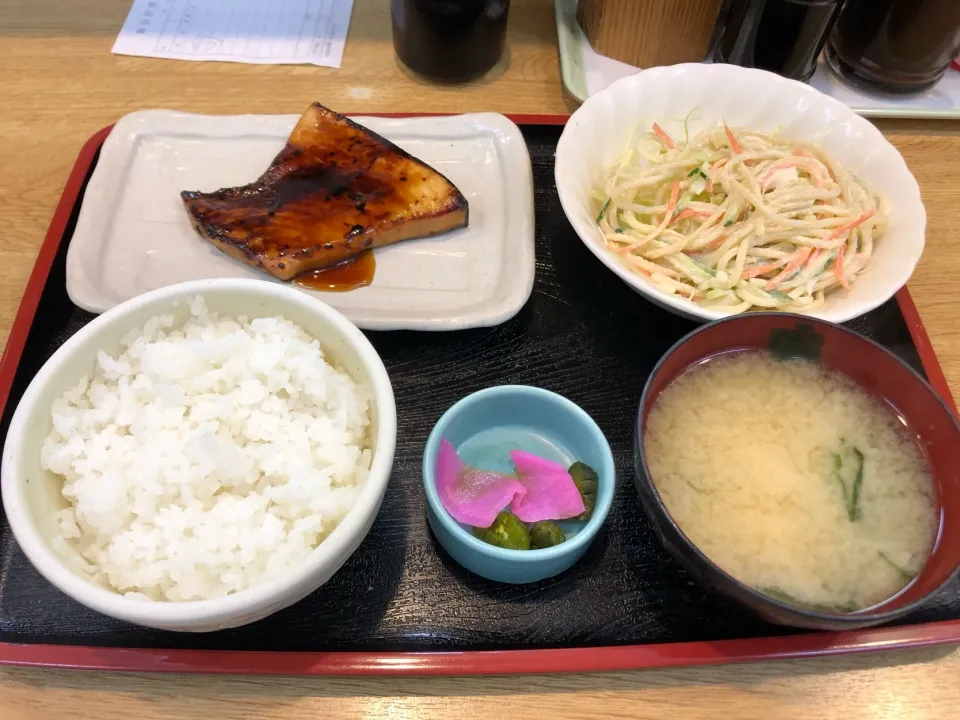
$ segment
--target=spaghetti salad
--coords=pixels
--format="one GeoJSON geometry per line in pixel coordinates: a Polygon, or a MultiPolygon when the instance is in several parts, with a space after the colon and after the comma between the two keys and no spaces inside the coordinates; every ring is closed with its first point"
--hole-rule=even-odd
{"type": "Polygon", "coordinates": [[[815,145],[792,142],[777,136],[720,124],[684,142],[676,141],[654,122],[652,130],[634,138],[608,175],[598,199],[602,203],[597,221],[608,249],[633,271],[650,279],[661,290],[687,298],[704,307],[737,313],[756,308],[807,312],[823,306],[825,294],[838,287],[848,289],[869,263],[875,242],[887,228],[888,203],[815,145]]]}

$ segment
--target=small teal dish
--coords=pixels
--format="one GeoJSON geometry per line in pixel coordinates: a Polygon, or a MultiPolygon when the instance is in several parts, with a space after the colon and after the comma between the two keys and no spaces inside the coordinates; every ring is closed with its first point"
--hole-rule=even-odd
{"type": "Polygon", "coordinates": [[[616,476],[612,452],[601,430],[587,413],[568,399],[546,390],[527,386],[508,385],[489,388],[463,398],[446,411],[432,430],[425,447],[422,472],[429,525],[440,544],[459,564],[476,574],[495,581],[518,584],[538,581],[558,574],[569,568],[583,556],[608,515],[615,491],[616,476]],[[512,472],[514,468],[508,454],[511,450],[524,450],[569,466],[576,461],[584,462],[596,471],[599,477],[597,500],[593,514],[588,521],[558,521],[568,538],[565,542],[550,548],[524,551],[496,547],[474,537],[469,527],[454,520],[442,505],[437,491],[434,472],[441,438],[448,439],[466,464],[500,472],[512,472]]]}

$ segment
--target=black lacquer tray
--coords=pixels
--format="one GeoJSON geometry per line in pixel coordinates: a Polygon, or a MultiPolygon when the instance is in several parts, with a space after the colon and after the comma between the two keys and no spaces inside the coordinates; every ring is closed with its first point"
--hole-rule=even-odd
{"type": "MultiPolygon", "coordinates": [[[[836,634],[794,631],[768,624],[695,583],[662,549],[641,510],[632,483],[632,437],[635,412],[646,377],[664,351],[695,326],[648,303],[606,269],[582,244],[564,217],[553,182],[554,153],[564,117],[518,118],[531,155],[535,190],[537,270],[533,296],[516,317],[497,327],[444,333],[368,333],[391,375],[398,407],[398,439],[394,469],[379,516],[360,548],[328,583],[301,603],[247,627],[207,634],[179,634],[130,626],[86,609],[55,590],[32,567],[16,546],[4,517],[0,523],[0,662],[73,667],[204,672],[312,673],[482,673],[587,670],[721,662],[859,651],[960,640],[960,591],[953,585],[936,602],[892,627],[836,634]],[[594,418],[609,440],[618,470],[616,498],[606,524],[585,557],[568,572],[534,585],[512,586],[486,581],[465,571],[447,556],[428,531],[420,477],[421,452],[434,422],[457,399],[482,388],[503,383],[534,384],[570,397],[594,418]]],[[[26,385],[55,348],[94,316],[72,305],[65,290],[65,258],[84,190],[108,127],[90,139],[77,162],[37,262],[0,365],[0,402],[6,394],[2,433],[26,385]]],[[[948,389],[910,298],[905,292],[850,326],[884,345],[930,379],[936,389],[949,399],[948,389]]]]}

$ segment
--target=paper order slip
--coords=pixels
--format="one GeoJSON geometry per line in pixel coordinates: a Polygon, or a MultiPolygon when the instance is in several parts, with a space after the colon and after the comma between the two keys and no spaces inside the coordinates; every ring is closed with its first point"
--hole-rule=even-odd
{"type": "Polygon", "coordinates": [[[117,54],[199,61],[218,61],[263,64],[312,64],[321,66],[340,67],[354,0],[135,0],[112,51],[117,54]]]}

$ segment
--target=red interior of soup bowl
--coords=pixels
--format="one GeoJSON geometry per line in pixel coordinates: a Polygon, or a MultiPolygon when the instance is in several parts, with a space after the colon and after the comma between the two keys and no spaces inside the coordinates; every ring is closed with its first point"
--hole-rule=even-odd
{"type": "Polygon", "coordinates": [[[887,602],[850,616],[876,615],[879,622],[892,619],[913,608],[915,604],[950,580],[960,565],[960,426],[948,406],[920,376],[881,346],[843,327],[815,319],[780,313],[758,313],[739,316],[706,326],[686,337],[666,355],[652,377],[645,393],[641,414],[643,426],[657,397],[671,382],[693,365],[714,355],[739,350],[765,350],[812,359],[818,356],[822,366],[843,373],[894,408],[927,456],[936,482],[937,502],[941,517],[939,537],[921,573],[907,589],[887,602]]]}

